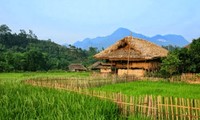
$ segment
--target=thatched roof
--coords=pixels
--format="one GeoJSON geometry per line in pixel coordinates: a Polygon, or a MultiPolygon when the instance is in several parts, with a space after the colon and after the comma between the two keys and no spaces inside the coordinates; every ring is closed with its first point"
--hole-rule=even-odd
{"type": "Polygon", "coordinates": [[[69,70],[74,71],[78,70],[79,71],[83,71],[87,70],[83,65],[79,64],[71,64],[68,66],[69,70]]]}
{"type": "Polygon", "coordinates": [[[98,62],[96,62],[87,68],[92,69],[98,69],[105,68],[109,68],[113,65],[109,63],[98,62]]]}
{"type": "Polygon", "coordinates": [[[168,52],[167,50],[157,45],[145,40],[137,38],[133,38],[131,35],[120,40],[106,49],[102,51],[94,56],[97,59],[106,59],[115,61],[116,60],[126,60],[130,59],[128,60],[132,61],[149,60],[164,57],[166,57],[168,52]]]}

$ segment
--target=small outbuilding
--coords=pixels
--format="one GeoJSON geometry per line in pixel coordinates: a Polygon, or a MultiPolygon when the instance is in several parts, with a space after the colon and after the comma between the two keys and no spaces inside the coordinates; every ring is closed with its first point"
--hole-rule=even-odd
{"type": "Polygon", "coordinates": [[[100,62],[96,62],[90,66],[89,69],[92,70],[98,70],[102,73],[110,73],[113,71],[111,69],[112,65],[113,64],[100,62]]]}
{"type": "Polygon", "coordinates": [[[70,71],[86,71],[87,69],[81,64],[70,64],[68,67],[70,71]]]}
{"type": "Polygon", "coordinates": [[[133,75],[139,77],[144,76],[146,70],[147,71],[151,71],[159,69],[160,64],[161,62],[161,58],[166,57],[168,53],[169,52],[165,49],[155,44],[145,40],[137,38],[131,37],[133,36],[129,36],[122,39],[117,42],[99,53],[94,56],[95,58],[100,60],[104,60],[108,63],[115,68],[112,70],[116,70],[114,72],[121,76],[124,75],[133,75]]]}

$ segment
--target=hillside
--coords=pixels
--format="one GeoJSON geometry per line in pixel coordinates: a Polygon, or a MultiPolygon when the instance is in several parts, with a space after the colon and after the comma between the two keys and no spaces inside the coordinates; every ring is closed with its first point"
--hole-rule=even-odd
{"type": "Polygon", "coordinates": [[[8,26],[4,25],[1,25],[0,28],[0,72],[13,71],[41,71],[46,70],[44,71],[51,70],[60,69],[64,70],[68,69],[68,65],[72,63],[81,63],[85,65],[89,65],[95,61],[91,56],[92,56],[97,53],[96,49],[92,48],[88,50],[83,50],[74,46],[70,45],[67,47],[59,45],[55,43],[50,40],[42,40],[38,39],[36,35],[35,35],[30,29],[28,34],[25,30],[20,30],[20,34],[12,33],[8,26]]]}
{"type": "Polygon", "coordinates": [[[133,32],[125,28],[120,28],[118,29],[110,35],[103,37],[99,37],[91,39],[92,38],[87,38],[81,41],[78,41],[74,43],[74,46],[79,47],[77,48],[88,49],[90,47],[95,47],[99,49],[100,51],[103,48],[107,48],[109,46],[113,44],[117,41],[125,37],[125,36],[129,36],[132,32],[132,36],[138,38],[144,39],[159,45],[162,46],[166,46],[170,45],[182,47],[190,43],[183,37],[179,35],[170,34],[166,35],[158,35],[151,37],[150,37],[140,34],[133,32]]]}

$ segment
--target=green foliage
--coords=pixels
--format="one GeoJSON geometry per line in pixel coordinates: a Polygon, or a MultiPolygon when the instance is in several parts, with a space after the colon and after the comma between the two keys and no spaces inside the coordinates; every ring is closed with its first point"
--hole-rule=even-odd
{"type": "Polygon", "coordinates": [[[161,73],[163,73],[165,77],[166,76],[170,76],[174,74],[177,74],[178,73],[178,69],[181,61],[179,59],[176,53],[177,52],[173,52],[171,53],[164,59],[162,61],[161,73]]]}
{"type": "Polygon", "coordinates": [[[162,60],[161,73],[162,71],[163,76],[165,76],[169,77],[176,74],[187,73],[199,73],[200,71],[200,38],[196,39],[194,39],[192,43],[186,48],[180,48],[173,51],[169,53],[167,57],[166,58],[162,60]]]}
{"type": "Polygon", "coordinates": [[[25,54],[25,62],[26,60],[25,66],[26,64],[25,70],[30,71],[42,70],[46,70],[46,61],[47,61],[45,57],[42,53],[41,53],[37,51],[33,50],[28,52],[25,54]]]}
{"type": "Polygon", "coordinates": [[[190,46],[188,50],[188,54],[190,55],[190,64],[191,64],[188,70],[188,71],[195,72],[200,72],[200,38],[196,39],[194,39],[192,43],[191,42],[190,46]]]}
{"type": "Polygon", "coordinates": [[[6,34],[11,32],[11,30],[7,25],[3,24],[4,25],[0,25],[0,34],[6,34]]]}
{"type": "Polygon", "coordinates": [[[86,66],[88,66],[96,62],[93,57],[93,55],[97,53],[97,49],[92,47],[88,50],[83,50],[80,48],[76,48],[75,46],[69,45],[69,47],[62,46],[55,43],[50,40],[39,40],[32,30],[28,32],[22,29],[19,34],[14,33],[14,34],[9,33],[11,32],[11,31],[9,27],[5,25],[1,25],[0,28],[0,55],[1,53],[0,60],[0,72],[19,71],[36,71],[59,70],[59,69],[63,70],[67,70],[69,64],[74,63],[81,63],[86,66]]]}

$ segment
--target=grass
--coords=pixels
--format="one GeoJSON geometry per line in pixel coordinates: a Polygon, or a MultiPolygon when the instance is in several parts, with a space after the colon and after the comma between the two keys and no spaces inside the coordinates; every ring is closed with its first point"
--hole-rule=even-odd
{"type": "Polygon", "coordinates": [[[200,99],[200,85],[195,84],[179,83],[171,83],[163,81],[156,82],[148,81],[135,81],[133,82],[125,83],[121,83],[109,85],[102,86],[97,88],[91,88],[93,89],[103,91],[113,92],[117,93],[120,92],[124,94],[132,96],[150,95],[159,96],[157,95],[165,96],[169,96],[185,98],[189,98],[200,99]]]}

